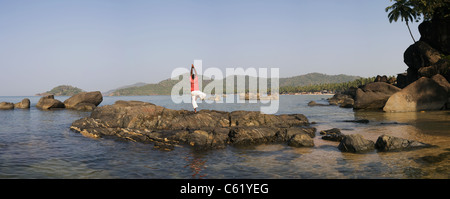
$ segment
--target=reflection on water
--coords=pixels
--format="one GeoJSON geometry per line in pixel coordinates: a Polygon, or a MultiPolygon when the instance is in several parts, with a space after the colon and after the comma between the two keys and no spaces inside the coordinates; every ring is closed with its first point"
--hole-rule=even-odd
{"type": "Polygon", "coordinates": [[[204,160],[195,153],[189,153],[184,159],[184,160],[189,163],[183,167],[185,168],[189,168],[192,170],[193,174],[192,173],[192,178],[203,178],[207,176],[207,174],[200,174],[201,171],[205,169],[205,164],[207,160],[204,160]]]}
{"type": "MultiPolygon", "coordinates": [[[[41,111],[33,107],[29,110],[0,111],[0,178],[402,178],[450,178],[450,111],[436,111],[412,113],[390,113],[361,111],[355,112],[351,109],[344,109],[333,106],[319,107],[308,107],[307,103],[312,100],[325,104],[325,96],[280,96],[280,109],[278,114],[300,113],[305,114],[318,130],[314,139],[315,146],[310,148],[293,148],[283,144],[270,144],[242,147],[228,147],[224,149],[200,152],[193,150],[186,146],[181,146],[170,152],[155,150],[151,144],[145,144],[107,138],[90,139],[69,130],[70,124],[75,120],[89,115],[91,113],[67,110],[41,111]],[[337,148],[338,142],[322,140],[319,131],[339,127],[344,134],[361,134],[364,138],[374,141],[381,135],[386,134],[431,144],[437,147],[401,152],[379,152],[375,150],[365,154],[342,153],[337,148]],[[342,122],[343,120],[368,119],[368,124],[342,122]]],[[[175,104],[170,100],[170,96],[137,96],[135,97],[105,97],[101,105],[113,104],[117,100],[136,100],[149,102],[174,109],[192,109],[191,104],[175,104]]],[[[261,104],[229,104],[201,103],[199,108],[228,111],[237,110],[259,110],[261,104]]],[[[0,101],[20,102],[23,97],[0,97],[0,101]]],[[[29,97],[34,107],[40,97],[29,97]]]]}

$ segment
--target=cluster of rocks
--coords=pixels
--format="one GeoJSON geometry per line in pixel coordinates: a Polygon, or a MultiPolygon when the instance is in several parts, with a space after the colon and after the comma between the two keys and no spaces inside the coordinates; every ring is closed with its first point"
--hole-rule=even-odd
{"type": "MultiPolygon", "coordinates": [[[[91,111],[95,109],[103,100],[102,94],[98,90],[93,92],[82,92],[75,95],[62,102],[54,98],[54,95],[48,95],[40,98],[40,99],[36,105],[37,108],[44,110],[61,108],[65,108],[69,109],[91,111]]],[[[8,102],[0,102],[0,110],[12,109],[17,108],[25,109],[30,108],[30,101],[27,97],[20,102],[15,104],[8,102]]]]}
{"type": "MultiPolygon", "coordinates": [[[[399,74],[396,78],[384,76],[377,76],[374,82],[355,88],[351,88],[345,92],[334,95],[329,101],[329,105],[339,105],[340,107],[358,109],[383,110],[387,112],[402,112],[450,109],[450,37],[448,37],[450,29],[450,16],[436,16],[430,21],[425,21],[419,25],[419,30],[422,38],[417,42],[408,47],[404,53],[404,63],[408,66],[407,73],[399,74]]],[[[310,105],[318,105],[313,103],[310,105]]]]}
{"type": "Polygon", "coordinates": [[[16,104],[9,102],[0,102],[0,110],[10,110],[15,108],[24,109],[29,109],[30,107],[30,100],[28,98],[24,98],[21,102],[15,103],[16,104]]]}
{"type": "Polygon", "coordinates": [[[413,140],[404,139],[388,135],[383,135],[379,136],[375,143],[370,140],[364,139],[362,135],[358,134],[354,134],[346,135],[342,134],[340,130],[336,128],[328,130],[322,131],[319,133],[322,134],[322,139],[327,140],[340,142],[338,146],[338,149],[343,152],[361,153],[365,152],[369,152],[375,150],[382,152],[393,151],[399,151],[417,149],[421,148],[432,147],[432,145],[427,144],[413,140]]]}
{"type": "Polygon", "coordinates": [[[93,92],[82,92],[75,95],[74,95],[63,102],[60,101],[55,99],[53,95],[50,95],[42,97],[37,104],[36,107],[41,109],[64,108],[78,110],[82,110],[91,111],[93,110],[103,101],[103,97],[100,91],[95,91],[93,92]]]}
{"type": "MultiPolygon", "coordinates": [[[[338,105],[344,108],[352,108],[356,110],[382,110],[386,112],[405,112],[431,110],[441,110],[450,109],[450,83],[441,74],[437,74],[430,78],[426,77],[421,77],[421,78],[402,89],[399,88],[391,84],[383,82],[375,82],[367,84],[358,88],[353,88],[343,93],[336,94],[331,98],[327,99],[330,105],[338,105]]],[[[308,105],[318,106],[312,102],[311,102],[308,105]]]]}
{"type": "Polygon", "coordinates": [[[72,123],[71,129],[88,137],[96,138],[103,137],[111,137],[121,138],[137,142],[153,143],[155,148],[171,150],[175,146],[184,144],[197,149],[211,149],[222,148],[228,145],[250,145],[268,143],[285,143],[293,147],[314,146],[312,139],[315,135],[316,129],[309,126],[308,118],[301,114],[271,115],[253,111],[239,111],[227,112],[211,110],[202,110],[196,113],[185,110],[172,110],[146,102],[134,101],[117,101],[112,105],[106,105],[95,109],[89,117],[79,119],[72,123]]]}

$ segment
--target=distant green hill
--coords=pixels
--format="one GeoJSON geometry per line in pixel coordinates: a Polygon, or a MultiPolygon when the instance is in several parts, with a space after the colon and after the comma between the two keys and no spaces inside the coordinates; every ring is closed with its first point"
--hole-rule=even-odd
{"type": "Polygon", "coordinates": [[[308,74],[291,77],[285,78],[280,78],[280,82],[279,86],[281,87],[290,86],[305,86],[322,84],[337,83],[341,83],[353,81],[357,79],[360,79],[362,77],[357,76],[343,75],[345,74],[335,75],[328,75],[320,73],[310,73],[308,74]]]}
{"type": "Polygon", "coordinates": [[[72,96],[81,92],[85,92],[82,89],[68,85],[61,85],[56,87],[51,90],[44,93],[38,94],[36,95],[43,96],[48,95],[63,96],[72,96]]]}
{"type": "MultiPolygon", "coordinates": [[[[353,81],[362,77],[357,76],[342,75],[329,75],[318,73],[311,73],[302,75],[286,78],[279,78],[279,87],[301,86],[305,86],[322,84],[329,83],[340,83],[353,81]]],[[[173,86],[177,84],[180,80],[175,80],[167,79],[155,84],[147,84],[138,86],[134,86],[116,89],[117,90],[108,91],[107,95],[112,96],[125,96],[148,95],[170,95],[173,86]]],[[[227,77],[226,79],[234,78],[234,84],[235,92],[244,92],[241,90],[237,91],[237,76],[232,77],[227,77]]],[[[254,80],[255,77],[245,76],[245,89],[248,89],[248,84],[249,80],[254,80]]],[[[203,80],[203,88],[211,82],[211,80],[203,80]]],[[[223,82],[224,88],[225,92],[226,85],[231,82],[223,82]]],[[[268,88],[270,89],[270,82],[271,81],[267,80],[268,84],[268,88]]],[[[220,81],[226,81],[224,80],[217,80],[220,81]]]]}

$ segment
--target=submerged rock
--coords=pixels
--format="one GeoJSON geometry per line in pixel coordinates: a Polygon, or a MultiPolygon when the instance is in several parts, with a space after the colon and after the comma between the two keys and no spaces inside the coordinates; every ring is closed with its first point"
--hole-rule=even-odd
{"type": "Polygon", "coordinates": [[[353,134],[349,135],[345,135],[338,146],[338,149],[343,152],[351,152],[355,153],[366,152],[372,150],[374,150],[374,143],[373,141],[364,139],[361,134],[353,134]]]}
{"type": "Polygon", "coordinates": [[[396,137],[388,135],[382,135],[378,137],[378,138],[375,145],[376,149],[380,151],[397,151],[413,149],[428,147],[432,146],[431,145],[419,142],[414,140],[410,140],[396,137]]]}
{"type": "Polygon", "coordinates": [[[329,104],[321,104],[314,101],[311,101],[306,105],[311,106],[329,106],[329,104]]]}
{"type": "MultiPolygon", "coordinates": [[[[196,113],[185,110],[175,110],[169,109],[146,102],[134,101],[116,101],[114,105],[108,105],[95,108],[89,117],[83,118],[73,122],[70,128],[85,135],[96,138],[107,136],[113,136],[133,141],[155,143],[157,147],[168,145],[186,144],[198,149],[205,149],[222,148],[228,145],[251,145],[264,143],[287,142],[297,134],[305,134],[314,136],[315,128],[309,128],[309,121],[303,114],[269,115],[251,111],[239,111],[227,112],[211,110],[202,110],[196,113]]],[[[166,149],[171,147],[163,147],[166,149]]]]}
{"type": "Polygon", "coordinates": [[[340,129],[336,128],[332,128],[334,129],[325,130],[320,132],[323,136],[322,135],[322,139],[332,141],[339,141],[339,142],[344,138],[344,134],[341,133],[340,129]]]}

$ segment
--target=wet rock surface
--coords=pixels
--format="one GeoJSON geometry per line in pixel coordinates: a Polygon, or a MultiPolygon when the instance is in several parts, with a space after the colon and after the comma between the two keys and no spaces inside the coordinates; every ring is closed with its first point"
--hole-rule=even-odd
{"type": "MultiPolygon", "coordinates": [[[[171,150],[173,146],[185,144],[201,150],[222,148],[228,145],[251,145],[267,143],[294,143],[301,138],[308,139],[304,136],[295,136],[298,134],[307,135],[312,142],[311,137],[314,137],[316,129],[309,127],[309,121],[304,115],[300,114],[269,115],[251,111],[239,111],[227,112],[211,110],[202,110],[197,113],[185,110],[175,110],[169,109],[149,103],[137,101],[116,101],[115,104],[95,108],[90,117],[83,118],[75,121],[71,124],[71,129],[88,137],[96,138],[113,136],[137,142],[154,143],[156,148],[171,150]]],[[[294,146],[300,146],[302,145],[291,144],[294,146]]],[[[311,143],[305,145],[311,147],[311,143]]]]}

